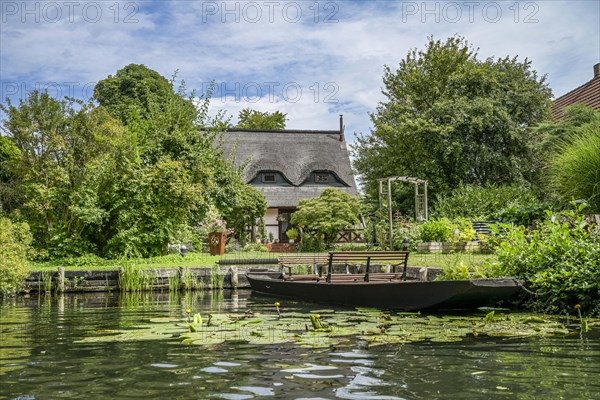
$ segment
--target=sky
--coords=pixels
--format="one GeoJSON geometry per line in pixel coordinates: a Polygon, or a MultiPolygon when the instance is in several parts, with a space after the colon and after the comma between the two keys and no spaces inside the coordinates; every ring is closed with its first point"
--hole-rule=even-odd
{"type": "Polygon", "coordinates": [[[382,93],[382,78],[385,65],[395,69],[411,48],[423,49],[429,36],[443,40],[454,35],[464,36],[478,50],[479,58],[508,56],[531,60],[533,68],[546,78],[556,98],[593,78],[593,65],[600,62],[600,0],[569,1],[298,1],[112,1],[20,1],[0,0],[0,99],[10,98],[14,103],[34,89],[47,90],[54,97],[70,96],[86,100],[92,95],[95,83],[131,63],[143,64],[169,78],[177,71],[177,80],[184,80],[187,88],[205,92],[212,81],[215,86],[210,111],[226,110],[235,119],[241,109],[248,107],[262,111],[279,111],[287,113],[287,128],[338,130],[339,114],[343,113],[348,141],[352,142],[357,133],[368,134],[372,126],[369,116],[385,98],[382,93]]]}

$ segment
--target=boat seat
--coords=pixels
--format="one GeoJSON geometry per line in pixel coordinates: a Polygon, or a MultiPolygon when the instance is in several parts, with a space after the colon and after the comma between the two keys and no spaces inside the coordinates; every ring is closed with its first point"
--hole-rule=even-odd
{"type": "Polygon", "coordinates": [[[340,251],[338,252],[330,252],[328,263],[327,282],[331,282],[332,278],[339,282],[340,276],[345,276],[351,280],[354,280],[353,274],[339,275],[333,275],[333,265],[337,265],[341,263],[348,265],[364,265],[365,271],[364,275],[360,275],[366,283],[371,279],[390,279],[388,280],[399,279],[406,280],[406,274],[409,252],[405,251],[340,251]],[[390,267],[392,273],[371,273],[371,267],[380,266],[386,265],[390,267]],[[402,271],[401,275],[395,270],[401,265],[402,271]]]}
{"type": "Polygon", "coordinates": [[[281,267],[283,275],[286,275],[286,268],[287,270],[287,276],[292,276],[292,267],[307,266],[312,267],[315,275],[322,275],[322,269],[328,265],[329,258],[328,254],[310,253],[295,253],[293,254],[280,255],[279,260],[279,264],[281,267]]]}

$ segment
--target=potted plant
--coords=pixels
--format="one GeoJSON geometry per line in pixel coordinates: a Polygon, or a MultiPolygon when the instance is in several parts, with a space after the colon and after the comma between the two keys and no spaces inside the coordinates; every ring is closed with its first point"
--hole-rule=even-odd
{"type": "Polygon", "coordinates": [[[299,234],[298,230],[296,228],[292,228],[286,231],[286,235],[289,239],[290,244],[291,243],[294,243],[297,238],[299,234]]]}

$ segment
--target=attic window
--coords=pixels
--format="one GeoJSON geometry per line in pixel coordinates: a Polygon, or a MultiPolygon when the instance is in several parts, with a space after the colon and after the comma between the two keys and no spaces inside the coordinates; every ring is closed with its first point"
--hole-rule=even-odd
{"type": "Polygon", "coordinates": [[[265,183],[275,183],[276,181],[276,177],[274,173],[264,173],[262,177],[262,182],[265,183]]]}
{"type": "Polygon", "coordinates": [[[329,175],[327,174],[321,174],[317,173],[316,175],[315,173],[315,183],[328,183],[329,181],[329,175]]]}

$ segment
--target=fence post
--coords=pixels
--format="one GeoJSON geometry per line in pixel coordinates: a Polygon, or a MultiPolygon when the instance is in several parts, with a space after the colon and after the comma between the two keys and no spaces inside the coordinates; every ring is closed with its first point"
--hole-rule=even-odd
{"type": "Polygon", "coordinates": [[[65,271],[64,267],[59,267],[58,270],[58,292],[60,293],[64,293],[65,289],[65,271]]]}
{"type": "Polygon", "coordinates": [[[185,279],[186,271],[185,267],[181,266],[180,266],[178,270],[179,286],[178,290],[187,289],[185,286],[185,279]]]}
{"type": "Polygon", "coordinates": [[[237,289],[239,284],[238,277],[238,270],[237,266],[232,266],[230,267],[231,281],[231,288],[235,290],[237,289]]]}

